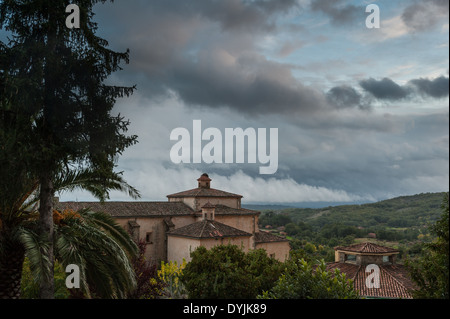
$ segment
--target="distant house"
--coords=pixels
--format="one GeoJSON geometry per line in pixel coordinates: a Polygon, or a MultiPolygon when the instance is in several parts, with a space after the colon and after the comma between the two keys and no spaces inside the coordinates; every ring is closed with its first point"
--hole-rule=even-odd
{"type": "Polygon", "coordinates": [[[348,246],[343,246],[335,247],[335,262],[327,264],[327,270],[339,269],[343,273],[345,273],[348,279],[352,279],[354,283],[354,288],[359,291],[360,296],[371,298],[399,298],[408,299],[412,298],[411,291],[414,287],[407,271],[404,266],[396,263],[397,255],[399,251],[391,248],[367,242],[348,246]],[[372,280],[374,276],[374,269],[372,265],[377,265],[379,272],[379,283],[378,287],[372,284],[372,280]]]}
{"type": "Polygon", "coordinates": [[[129,231],[135,240],[144,240],[146,244],[146,258],[157,263],[170,260],[180,262],[184,259],[189,262],[191,252],[201,245],[207,248],[222,244],[234,244],[242,247],[244,251],[261,248],[265,249],[270,256],[283,261],[288,258],[290,249],[289,241],[284,238],[259,230],[258,219],[260,212],[242,208],[241,203],[242,195],[211,188],[211,180],[207,174],[203,174],[197,181],[199,186],[196,188],[168,195],[168,202],[107,202],[102,204],[97,202],[62,202],[57,204],[57,209],[64,209],[68,208],[76,210],[84,208],[89,208],[95,211],[102,211],[111,215],[122,226],[129,231]]]}

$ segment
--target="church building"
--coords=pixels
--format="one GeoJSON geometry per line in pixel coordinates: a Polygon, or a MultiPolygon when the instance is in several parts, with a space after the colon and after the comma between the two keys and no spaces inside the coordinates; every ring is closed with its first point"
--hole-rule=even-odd
{"type": "Polygon", "coordinates": [[[289,241],[284,238],[259,230],[258,219],[260,212],[243,208],[241,206],[242,195],[211,188],[211,180],[207,174],[203,174],[197,181],[197,187],[189,190],[167,195],[168,201],[164,202],[107,202],[103,203],[95,202],[62,202],[57,204],[57,209],[71,209],[76,210],[88,208],[94,211],[101,211],[109,214],[123,227],[129,231],[135,241],[145,240],[146,246],[146,258],[151,261],[159,263],[163,261],[176,261],[180,263],[184,259],[190,262],[190,253],[200,246],[208,248],[223,244],[231,244],[239,246],[245,251],[262,248],[266,250],[268,255],[282,261],[288,258],[290,249],[289,241]]]}

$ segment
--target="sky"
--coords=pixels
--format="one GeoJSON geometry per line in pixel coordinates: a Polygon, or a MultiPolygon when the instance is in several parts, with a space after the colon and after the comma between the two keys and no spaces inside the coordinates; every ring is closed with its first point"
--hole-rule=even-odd
{"type": "MultiPolygon", "coordinates": [[[[348,1],[344,0],[153,0],[117,0],[112,3],[99,4],[95,8],[98,35],[108,40],[111,48],[120,52],[130,49],[130,63],[109,78],[108,83],[120,85],[136,85],[137,89],[132,97],[118,100],[114,111],[131,120],[128,133],[138,135],[139,143],[127,149],[117,161],[117,171],[123,171],[124,178],[141,192],[141,200],[166,201],[166,195],[197,187],[197,178],[205,171],[212,178],[211,187],[243,195],[243,203],[289,204],[310,202],[361,203],[420,193],[448,191],[449,185],[449,2],[445,0],[348,1]],[[179,126],[193,132],[193,120],[201,120],[202,128],[216,128],[222,132],[227,128],[278,128],[278,170],[273,174],[259,174],[260,163],[173,163],[169,154],[176,141],[170,140],[170,133],[179,126]],[[368,28],[366,8],[370,3],[379,6],[380,28],[368,28]]],[[[88,192],[60,193],[61,200],[92,200],[88,192]]],[[[110,200],[132,200],[124,194],[113,192],[110,200]]]]}

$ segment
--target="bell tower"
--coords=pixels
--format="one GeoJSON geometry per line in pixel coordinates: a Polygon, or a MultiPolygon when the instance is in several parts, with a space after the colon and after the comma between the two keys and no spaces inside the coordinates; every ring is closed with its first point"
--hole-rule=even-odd
{"type": "Polygon", "coordinates": [[[208,175],[208,174],[205,173],[201,175],[201,177],[197,179],[198,183],[198,188],[205,188],[209,189],[210,188],[210,184],[211,180],[208,175]]]}

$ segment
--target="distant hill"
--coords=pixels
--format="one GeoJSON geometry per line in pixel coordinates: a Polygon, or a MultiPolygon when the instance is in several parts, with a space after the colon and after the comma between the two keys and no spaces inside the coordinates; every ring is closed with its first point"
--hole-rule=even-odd
{"type": "Polygon", "coordinates": [[[272,210],[272,211],[277,210],[281,210],[289,208],[293,208],[292,206],[284,205],[268,205],[248,204],[246,205],[242,205],[242,207],[247,209],[259,211],[272,210]]]}
{"type": "Polygon", "coordinates": [[[409,196],[404,196],[373,203],[358,205],[345,205],[320,208],[286,208],[279,210],[272,209],[277,214],[281,214],[290,217],[291,221],[297,223],[301,221],[320,228],[327,224],[334,223],[362,227],[383,226],[393,228],[398,228],[423,227],[439,219],[442,213],[441,206],[445,192],[440,193],[427,193],[409,196]]]}

